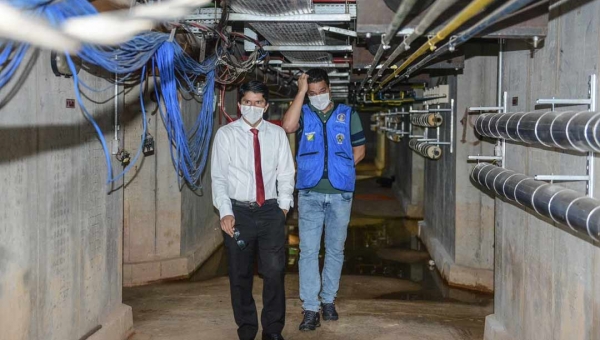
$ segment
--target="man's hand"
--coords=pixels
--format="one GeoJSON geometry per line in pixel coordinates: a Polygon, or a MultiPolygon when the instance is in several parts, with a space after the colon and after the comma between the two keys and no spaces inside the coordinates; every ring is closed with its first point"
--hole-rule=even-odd
{"type": "Polygon", "coordinates": [[[287,217],[288,210],[284,209],[282,209],[283,212],[286,217],[287,217]]]}
{"type": "Polygon", "coordinates": [[[230,236],[233,237],[234,231],[235,220],[234,216],[230,215],[227,215],[222,218],[220,222],[221,229],[230,236]]]}
{"type": "Polygon", "coordinates": [[[298,94],[300,94],[304,95],[307,93],[308,89],[308,84],[307,79],[308,81],[308,75],[305,73],[304,73],[300,75],[298,81],[298,94]]]}

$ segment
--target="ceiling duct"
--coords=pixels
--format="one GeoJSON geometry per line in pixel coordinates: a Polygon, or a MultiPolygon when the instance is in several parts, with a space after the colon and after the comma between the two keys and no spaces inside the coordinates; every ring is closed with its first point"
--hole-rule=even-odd
{"type": "Polygon", "coordinates": [[[234,12],[255,15],[288,15],[307,14],[312,12],[312,0],[229,0],[229,4],[234,12]]]}
{"type": "Polygon", "coordinates": [[[255,29],[273,45],[299,45],[320,46],[325,45],[325,36],[319,25],[315,23],[294,23],[272,22],[256,22],[251,24],[255,29]]]}
{"type": "MultiPolygon", "coordinates": [[[[273,45],[278,46],[305,46],[324,46],[326,42],[324,33],[316,23],[300,23],[290,22],[286,23],[280,22],[256,22],[251,24],[255,29],[273,45]]],[[[282,52],[285,58],[294,63],[327,62],[332,61],[332,54],[325,52],[307,51],[301,52],[282,52]]]]}

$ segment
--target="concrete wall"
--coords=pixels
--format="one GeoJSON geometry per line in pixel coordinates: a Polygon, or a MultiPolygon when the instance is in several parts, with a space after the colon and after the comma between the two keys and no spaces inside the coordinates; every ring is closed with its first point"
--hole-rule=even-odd
{"type": "MultiPolygon", "coordinates": [[[[470,106],[495,106],[497,89],[497,45],[489,44],[474,45],[468,44],[463,47],[466,59],[464,69],[456,75],[452,73],[432,77],[432,84],[446,84],[450,86],[450,97],[455,98],[454,131],[454,152],[450,153],[449,146],[442,146],[443,156],[437,161],[426,159],[424,170],[424,219],[420,226],[420,234],[442,275],[451,285],[484,291],[493,291],[494,245],[494,200],[471,185],[469,175],[472,165],[466,163],[467,156],[480,154],[489,155],[493,153],[493,144],[480,141],[475,137],[468,121],[476,118],[467,115],[466,130],[461,122],[465,115],[466,108],[470,106]]],[[[441,141],[450,141],[450,120],[447,114],[441,129],[441,141]]]]}
{"type": "Polygon", "coordinates": [[[395,179],[393,186],[394,194],[400,202],[404,213],[407,217],[414,218],[423,218],[424,174],[424,158],[414,153],[408,146],[409,139],[405,137],[399,142],[387,141],[390,158],[389,163],[393,168],[395,179]]]}
{"type": "MultiPolygon", "coordinates": [[[[208,161],[202,179],[202,188],[194,192],[185,183],[180,188],[170,154],[168,137],[155,103],[148,101],[148,128],[155,141],[155,154],[147,157],[126,176],[124,231],[124,286],[133,286],[161,280],[187,277],[191,273],[215,251],[222,241],[217,215],[212,206],[210,183],[210,161],[208,161]]],[[[131,117],[132,123],[125,127],[125,141],[126,149],[133,153],[137,147],[143,130],[139,105],[139,88],[135,87],[125,95],[125,117],[131,117]]],[[[190,127],[198,116],[202,103],[200,98],[187,95],[180,96],[181,108],[185,124],[190,127]]]]}
{"type": "MultiPolygon", "coordinates": [[[[487,318],[485,339],[489,340],[500,339],[600,339],[600,248],[572,234],[563,226],[554,225],[528,211],[496,199],[496,276],[495,313],[487,318]]],[[[592,73],[598,74],[600,23],[597,18],[600,11],[600,1],[572,1],[551,12],[549,34],[541,48],[532,53],[530,45],[523,42],[508,42],[504,63],[503,79],[510,98],[518,96],[518,104],[510,107],[510,111],[529,111],[543,108],[534,106],[536,98],[586,98],[588,76],[592,73]]],[[[585,173],[585,158],[580,154],[514,144],[507,144],[508,168],[527,175],[546,174],[580,175],[585,173]]],[[[563,184],[577,190],[585,191],[582,183],[563,184]]],[[[596,159],[596,188],[600,178],[599,163],[596,159]]],[[[558,110],[574,109],[563,107],[558,110]]]]}
{"type": "Polygon", "coordinates": [[[493,145],[485,141],[479,141],[475,135],[470,123],[475,121],[476,116],[467,116],[468,122],[464,125],[460,123],[464,116],[465,112],[469,106],[497,106],[497,91],[498,43],[474,44],[465,45],[466,64],[462,74],[457,77],[457,93],[456,166],[455,222],[456,226],[455,239],[456,243],[455,262],[465,267],[488,270],[492,270],[494,265],[494,252],[493,248],[494,238],[494,200],[473,186],[468,175],[474,165],[465,161],[469,155],[493,155],[493,145]]]}
{"type": "MultiPolygon", "coordinates": [[[[72,109],[66,108],[66,99],[74,99],[73,80],[55,77],[50,68],[50,53],[42,52],[36,62],[32,60],[29,73],[7,85],[0,93],[0,187],[2,194],[0,209],[0,322],[1,338],[15,340],[24,339],[57,340],[76,339],[96,331],[90,339],[122,339],[132,327],[131,309],[121,304],[121,283],[123,191],[118,189],[107,195],[106,166],[103,153],[92,126],[85,120],[78,108],[72,109]]],[[[97,93],[87,91],[85,103],[106,133],[106,139],[112,139],[113,90],[97,93]]],[[[106,88],[108,83],[83,71],[79,74],[84,81],[95,88],[106,88]]]]}

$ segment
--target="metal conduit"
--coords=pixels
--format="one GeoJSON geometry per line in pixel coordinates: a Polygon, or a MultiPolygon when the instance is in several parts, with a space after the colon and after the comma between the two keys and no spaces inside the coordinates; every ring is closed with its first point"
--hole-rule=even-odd
{"type": "Polygon", "coordinates": [[[392,81],[397,75],[405,69],[417,59],[423,55],[429,50],[433,51],[437,43],[447,38],[452,33],[467,21],[478,15],[481,11],[485,10],[488,6],[496,0],[473,0],[470,4],[465,7],[462,11],[451,20],[425,43],[411,55],[390,75],[379,84],[376,90],[379,91],[388,83],[392,81]]]}
{"type": "Polygon", "coordinates": [[[416,2],[416,0],[407,0],[402,2],[395,15],[392,21],[389,25],[386,33],[382,38],[382,43],[379,47],[372,63],[368,71],[366,76],[361,83],[361,88],[363,88],[369,78],[370,78],[378,64],[386,48],[391,42],[403,21],[404,21],[410,12],[410,11],[416,2]]]}
{"type": "Polygon", "coordinates": [[[481,114],[475,122],[475,131],[484,137],[499,138],[529,144],[540,144],[547,147],[574,150],[581,152],[591,151],[600,153],[600,112],[580,111],[582,112],[568,111],[559,112],[553,111],[547,112],[506,113],[490,114],[481,114]]]}
{"type": "Polygon", "coordinates": [[[381,77],[399,55],[410,48],[410,44],[425,33],[425,32],[438,17],[443,13],[452,5],[458,1],[456,0],[437,0],[430,8],[414,30],[393,52],[387,59],[374,78],[369,88],[372,89],[375,81],[381,77]]]}
{"type": "Polygon", "coordinates": [[[516,172],[485,163],[481,163],[476,165],[472,172],[471,177],[475,183],[494,192],[498,195],[528,208],[533,209],[539,214],[550,218],[556,222],[568,226],[577,233],[587,233],[594,241],[599,241],[600,231],[600,200],[595,199],[578,192],[559,186],[540,181],[516,172]]]}
{"type": "Polygon", "coordinates": [[[440,126],[443,122],[442,116],[438,113],[427,113],[425,114],[415,114],[410,116],[411,124],[418,126],[427,127],[436,127],[440,126]]]}
{"type": "Polygon", "coordinates": [[[453,50],[500,20],[501,20],[527,5],[535,1],[536,0],[513,0],[506,3],[468,29],[459,34],[453,39],[439,48],[416,64],[407,69],[407,71],[398,78],[389,84],[386,89],[407,78],[413,73],[426,65],[433,60],[437,58],[441,55],[453,50]]]}
{"type": "Polygon", "coordinates": [[[426,142],[420,142],[416,139],[411,139],[409,142],[409,147],[414,151],[424,157],[434,160],[438,160],[442,155],[442,151],[440,147],[436,145],[429,144],[426,142]]]}

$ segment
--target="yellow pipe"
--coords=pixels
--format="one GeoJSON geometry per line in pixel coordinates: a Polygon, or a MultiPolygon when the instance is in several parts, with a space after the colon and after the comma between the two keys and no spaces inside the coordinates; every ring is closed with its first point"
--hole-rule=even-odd
{"type": "Polygon", "coordinates": [[[434,50],[437,43],[443,40],[467,21],[474,17],[482,11],[495,0],[474,0],[435,35],[410,56],[389,76],[382,81],[378,86],[376,90],[377,91],[381,90],[385,85],[391,81],[401,72],[405,69],[418,58],[427,52],[428,49],[434,50]]]}
{"type": "Polygon", "coordinates": [[[371,102],[374,103],[384,103],[390,105],[398,104],[402,104],[410,102],[413,102],[414,100],[413,98],[394,100],[375,100],[374,92],[371,92],[370,97],[371,95],[371,102]]]}

